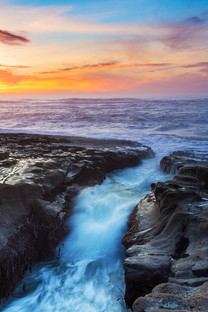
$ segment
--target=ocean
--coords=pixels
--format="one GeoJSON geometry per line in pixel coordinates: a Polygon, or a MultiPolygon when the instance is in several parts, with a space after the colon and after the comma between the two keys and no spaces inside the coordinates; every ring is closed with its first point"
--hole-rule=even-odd
{"type": "Polygon", "coordinates": [[[125,289],[123,268],[122,263],[125,251],[121,244],[122,236],[126,233],[128,217],[133,208],[150,189],[151,183],[169,179],[172,175],[164,174],[159,167],[159,162],[162,157],[176,150],[187,150],[203,154],[207,153],[208,147],[208,128],[207,124],[208,110],[208,99],[204,98],[192,99],[163,99],[68,99],[0,101],[0,132],[20,132],[46,134],[55,134],[96,138],[133,140],[150,146],[156,153],[155,158],[143,161],[142,165],[135,168],[129,168],[109,174],[103,184],[87,188],[76,197],[74,205],[74,212],[68,223],[71,230],[69,234],[58,247],[61,251],[59,256],[33,266],[32,272],[27,272],[24,279],[17,288],[13,296],[1,304],[0,310],[10,312],[46,312],[124,312],[128,311],[123,298],[125,289]]]}
{"type": "Polygon", "coordinates": [[[178,149],[196,149],[203,150],[207,148],[208,133],[207,121],[208,111],[208,99],[204,98],[188,99],[163,99],[61,99],[35,100],[27,99],[14,101],[0,101],[0,132],[20,132],[67,135],[97,138],[130,139],[146,144],[158,151],[162,149],[166,153],[178,149]]]}

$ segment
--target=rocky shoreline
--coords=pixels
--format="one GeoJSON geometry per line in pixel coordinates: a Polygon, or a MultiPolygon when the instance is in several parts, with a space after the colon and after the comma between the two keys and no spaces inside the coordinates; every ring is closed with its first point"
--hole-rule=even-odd
{"type": "Polygon", "coordinates": [[[119,169],[139,165],[142,159],[153,157],[154,153],[151,149],[138,143],[128,141],[83,139],[85,138],[25,134],[0,134],[0,260],[0,298],[9,296],[23,276],[26,270],[30,269],[32,264],[53,254],[57,245],[69,229],[65,227],[65,222],[72,210],[72,199],[84,187],[102,183],[107,173],[119,169]]]}
{"type": "MultiPolygon", "coordinates": [[[[26,270],[30,269],[32,264],[54,254],[57,245],[70,229],[64,225],[72,210],[74,197],[82,188],[102,183],[105,178],[106,174],[118,169],[139,165],[143,159],[153,157],[155,153],[151,149],[138,143],[127,141],[86,139],[77,137],[70,137],[24,134],[0,134],[0,141],[0,257],[0,299],[9,296],[14,290],[17,284],[22,278],[26,270]]],[[[175,152],[168,156],[164,157],[160,164],[162,170],[176,175],[170,180],[151,185],[152,189],[139,203],[135,208],[129,218],[129,231],[124,237],[122,242],[126,248],[126,258],[124,262],[126,291],[125,298],[127,304],[134,312],[161,311],[206,311],[208,304],[208,236],[208,164],[207,155],[175,152]]]]}
{"type": "Polygon", "coordinates": [[[208,162],[207,155],[198,155],[182,152],[175,152],[168,157],[164,157],[160,164],[162,170],[175,174],[172,180],[152,185],[152,190],[140,202],[135,208],[129,219],[129,230],[123,239],[123,243],[126,248],[126,258],[124,262],[126,290],[125,297],[126,302],[133,312],[160,311],[207,311],[208,301],[208,182],[208,162]]]}

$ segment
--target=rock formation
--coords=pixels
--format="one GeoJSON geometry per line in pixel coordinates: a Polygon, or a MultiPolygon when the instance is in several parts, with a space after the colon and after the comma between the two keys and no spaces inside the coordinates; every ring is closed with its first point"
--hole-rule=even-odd
{"type": "Polygon", "coordinates": [[[139,165],[142,158],[152,157],[153,153],[151,149],[140,144],[125,141],[99,140],[64,137],[20,134],[0,134],[0,141],[0,298],[8,296],[15,288],[18,281],[22,278],[25,271],[31,267],[32,263],[53,254],[57,245],[66,233],[65,221],[71,212],[73,198],[81,188],[101,183],[107,173],[117,169],[139,165]]]}
{"type": "Polygon", "coordinates": [[[129,231],[122,240],[126,248],[126,258],[124,264],[126,288],[125,298],[128,306],[135,312],[158,311],[207,311],[208,303],[208,189],[208,163],[206,155],[198,155],[182,152],[176,152],[161,160],[161,167],[165,172],[177,173],[172,180],[152,185],[152,190],[135,208],[129,219],[129,231]]]}

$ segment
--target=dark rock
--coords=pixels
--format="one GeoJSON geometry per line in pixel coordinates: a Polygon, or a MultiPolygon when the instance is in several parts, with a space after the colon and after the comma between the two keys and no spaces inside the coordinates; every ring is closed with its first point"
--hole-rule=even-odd
{"type": "Polygon", "coordinates": [[[123,239],[123,243],[127,249],[125,253],[127,257],[124,262],[126,289],[126,304],[132,308],[134,312],[144,311],[206,311],[208,301],[206,297],[208,292],[208,217],[208,162],[205,156],[190,154],[182,152],[177,152],[161,159],[161,166],[164,171],[178,173],[172,180],[152,185],[152,190],[135,208],[129,219],[129,230],[123,239]],[[201,297],[198,297],[199,292],[201,297]]]}
{"type": "Polygon", "coordinates": [[[138,295],[143,296],[148,293],[152,290],[154,286],[164,282],[168,280],[168,278],[170,267],[170,259],[167,255],[157,253],[153,253],[147,257],[145,252],[142,253],[142,250],[138,251],[136,256],[132,256],[126,259],[124,264],[125,274],[125,281],[128,288],[125,295],[125,299],[127,306],[131,306],[132,302],[134,302],[138,296],[138,295]]]}
{"type": "Polygon", "coordinates": [[[0,159],[0,284],[0,298],[8,296],[15,288],[17,283],[23,276],[25,271],[36,261],[54,254],[56,246],[64,236],[68,230],[65,225],[65,221],[72,211],[73,197],[84,187],[99,184],[105,179],[105,175],[113,170],[134,166],[141,163],[141,159],[154,156],[152,150],[138,143],[127,141],[99,140],[54,136],[49,136],[18,134],[0,134],[0,141],[1,146],[0,159]]]}
{"type": "Polygon", "coordinates": [[[3,160],[8,159],[10,154],[8,153],[10,152],[5,151],[7,152],[0,152],[0,161],[3,160]]]}

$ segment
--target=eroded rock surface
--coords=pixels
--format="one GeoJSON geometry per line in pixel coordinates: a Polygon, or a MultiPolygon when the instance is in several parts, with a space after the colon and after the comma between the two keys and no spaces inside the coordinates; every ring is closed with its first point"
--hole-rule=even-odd
{"type": "Polygon", "coordinates": [[[19,134],[0,134],[0,141],[0,297],[8,296],[14,289],[18,281],[22,278],[25,271],[30,268],[33,262],[53,254],[58,243],[67,232],[64,223],[71,211],[73,197],[78,193],[81,188],[101,183],[107,173],[117,169],[139,165],[142,158],[152,157],[153,153],[151,149],[136,143],[126,141],[98,140],[65,137],[19,134]]]}
{"type": "Polygon", "coordinates": [[[208,290],[208,163],[206,155],[194,155],[190,153],[177,152],[161,159],[161,168],[167,172],[175,172],[176,174],[172,180],[152,185],[152,190],[135,208],[130,217],[129,222],[130,229],[123,239],[123,243],[127,249],[126,254],[127,258],[124,263],[126,288],[125,298],[128,306],[135,312],[158,311],[206,311],[208,304],[207,294],[208,290]]]}

